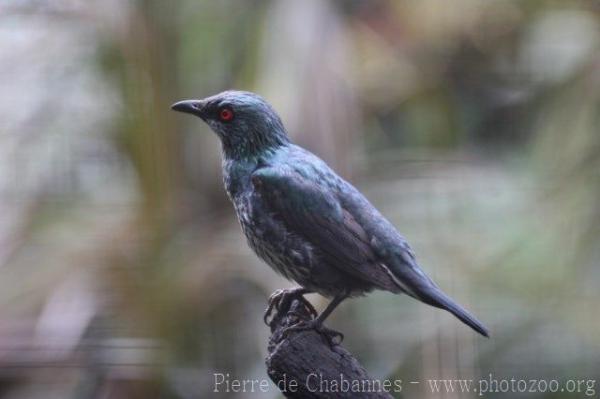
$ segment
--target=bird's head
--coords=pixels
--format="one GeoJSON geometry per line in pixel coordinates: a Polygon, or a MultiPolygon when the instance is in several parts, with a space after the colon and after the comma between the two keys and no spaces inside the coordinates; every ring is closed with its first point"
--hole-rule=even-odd
{"type": "Polygon", "coordinates": [[[253,93],[240,91],[226,91],[201,100],[186,100],[175,103],[171,108],[176,111],[193,114],[205,121],[221,140],[225,156],[231,158],[250,158],[262,155],[266,151],[272,150],[289,142],[283,123],[275,111],[263,98],[253,93]]]}

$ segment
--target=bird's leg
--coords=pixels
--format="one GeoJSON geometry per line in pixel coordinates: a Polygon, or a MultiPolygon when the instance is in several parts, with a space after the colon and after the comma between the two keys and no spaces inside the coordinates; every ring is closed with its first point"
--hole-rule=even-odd
{"type": "Polygon", "coordinates": [[[309,301],[305,299],[303,295],[314,292],[303,287],[299,287],[285,290],[281,289],[277,290],[269,297],[268,306],[264,313],[263,320],[270,327],[272,320],[268,321],[274,309],[278,312],[282,310],[288,310],[293,299],[299,300],[308,310],[312,317],[317,317],[317,313],[313,305],[309,301]]]}
{"type": "Polygon", "coordinates": [[[308,321],[304,320],[285,329],[284,332],[284,338],[292,331],[303,331],[313,329],[323,336],[331,346],[337,345],[343,341],[344,337],[342,333],[324,326],[323,322],[342,301],[348,297],[347,292],[342,294],[334,297],[334,298],[320,315],[314,319],[308,321]],[[339,338],[338,342],[335,341],[335,337],[339,338]]]}

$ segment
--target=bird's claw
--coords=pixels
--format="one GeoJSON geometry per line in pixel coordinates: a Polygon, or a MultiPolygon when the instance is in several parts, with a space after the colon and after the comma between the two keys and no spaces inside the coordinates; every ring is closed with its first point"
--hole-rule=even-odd
{"type": "Polygon", "coordinates": [[[290,307],[293,300],[298,300],[304,305],[313,318],[317,317],[318,313],[314,307],[303,295],[305,291],[301,288],[297,288],[293,289],[278,289],[271,295],[268,301],[268,306],[263,315],[263,320],[266,325],[271,326],[273,319],[271,316],[275,309],[278,313],[283,310],[288,310],[290,307]]]}
{"type": "Polygon", "coordinates": [[[331,347],[333,347],[341,344],[344,338],[344,334],[338,331],[325,327],[322,323],[315,319],[307,320],[303,320],[293,325],[288,327],[283,330],[283,338],[287,338],[290,332],[295,331],[302,331],[313,330],[319,333],[331,347]]]}
{"type": "Polygon", "coordinates": [[[265,310],[264,314],[263,315],[263,319],[264,323],[268,326],[270,326],[271,322],[270,323],[269,318],[275,308],[278,308],[278,303],[279,301],[277,299],[281,294],[283,290],[279,289],[274,292],[273,292],[269,298],[268,302],[268,306],[265,310]]]}

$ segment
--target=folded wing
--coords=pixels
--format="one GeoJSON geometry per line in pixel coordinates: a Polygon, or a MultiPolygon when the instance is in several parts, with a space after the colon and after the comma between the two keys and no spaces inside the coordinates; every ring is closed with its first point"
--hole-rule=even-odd
{"type": "Polygon", "coordinates": [[[340,272],[349,274],[375,287],[396,292],[401,291],[384,265],[380,264],[370,245],[368,235],[355,219],[326,188],[314,181],[307,179],[292,169],[283,167],[263,167],[254,172],[252,176],[252,183],[263,199],[270,212],[283,222],[290,231],[302,237],[319,250],[323,261],[337,268],[340,272]]]}

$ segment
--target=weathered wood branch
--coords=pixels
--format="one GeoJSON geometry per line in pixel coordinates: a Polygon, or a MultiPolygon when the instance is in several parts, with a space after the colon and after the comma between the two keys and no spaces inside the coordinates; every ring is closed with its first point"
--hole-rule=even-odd
{"type": "Polygon", "coordinates": [[[301,320],[310,320],[311,316],[308,310],[300,301],[294,300],[289,309],[282,309],[275,315],[271,324],[271,330],[272,334],[269,340],[268,350],[269,354],[266,361],[268,375],[284,395],[288,398],[384,398],[388,399],[393,397],[381,386],[381,381],[373,380],[367,373],[363,366],[345,349],[340,345],[330,345],[324,337],[314,330],[298,331],[292,331],[284,337],[283,330],[301,320]]]}

